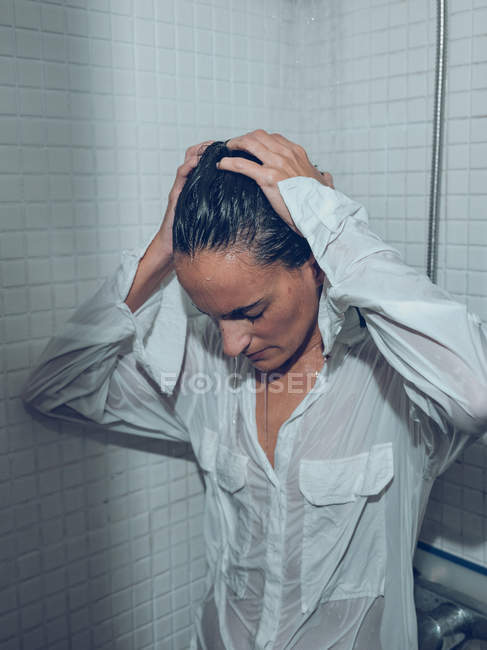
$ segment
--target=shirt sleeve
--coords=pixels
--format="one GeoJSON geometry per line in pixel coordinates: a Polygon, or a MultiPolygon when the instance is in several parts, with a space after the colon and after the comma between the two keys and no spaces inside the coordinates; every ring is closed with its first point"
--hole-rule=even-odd
{"type": "Polygon", "coordinates": [[[23,398],[28,405],[45,414],[79,422],[94,423],[119,432],[186,441],[190,440],[187,425],[192,406],[175,388],[184,364],[190,364],[191,352],[186,349],[188,334],[188,322],[180,286],[173,274],[169,276],[145,304],[133,314],[124,302],[134,278],[141,254],[125,253],[120,267],[114,275],[106,281],[96,294],[79,307],[60,334],[51,339],[24,387],[23,398]]]}
{"type": "Polygon", "coordinates": [[[329,285],[320,302],[319,324],[326,350],[330,350],[344,323],[346,310],[352,306],[358,308],[377,347],[390,364],[403,377],[405,390],[412,403],[413,417],[434,422],[443,432],[449,433],[450,442],[460,439],[459,431],[479,437],[487,430],[487,337],[480,319],[425,276],[403,263],[399,253],[369,229],[366,211],[362,206],[339,192],[324,186],[314,179],[298,177],[279,182],[279,189],[297,227],[309,243],[315,258],[326,275],[329,285]]]}

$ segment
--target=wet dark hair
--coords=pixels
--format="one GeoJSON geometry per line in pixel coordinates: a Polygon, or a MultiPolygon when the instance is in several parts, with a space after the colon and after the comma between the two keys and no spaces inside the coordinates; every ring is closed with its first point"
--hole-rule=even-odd
{"type": "Polygon", "coordinates": [[[254,180],[242,174],[218,169],[215,164],[223,157],[243,157],[262,164],[256,157],[243,151],[228,150],[224,142],[214,142],[206,148],[198,164],[190,174],[177,201],[173,229],[173,250],[193,257],[198,252],[204,250],[220,251],[233,247],[242,250],[249,250],[258,264],[265,266],[278,261],[290,269],[302,266],[310,258],[311,251],[307,240],[294,232],[274,210],[263,192],[254,180]]]}

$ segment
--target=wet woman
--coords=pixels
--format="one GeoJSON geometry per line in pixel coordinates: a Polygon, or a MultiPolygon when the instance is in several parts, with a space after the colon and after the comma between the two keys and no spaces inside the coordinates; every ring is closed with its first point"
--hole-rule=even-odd
{"type": "Polygon", "coordinates": [[[257,649],[411,650],[417,647],[411,558],[433,480],[467,444],[487,430],[487,343],[480,319],[402,261],[398,252],[370,230],[364,208],[334,189],[331,176],[317,171],[302,148],[282,136],[259,130],[223,143],[206,143],[189,149],[176,177],[162,227],[144,252],[126,256],[120,269],[73,317],[62,334],[51,341],[25,389],[25,400],[45,413],[78,421],[94,421],[117,431],[190,441],[203,473],[206,487],[205,533],[208,567],[206,594],[197,615],[192,647],[210,650],[257,649]],[[186,316],[180,287],[184,289],[201,315],[186,316]]]}

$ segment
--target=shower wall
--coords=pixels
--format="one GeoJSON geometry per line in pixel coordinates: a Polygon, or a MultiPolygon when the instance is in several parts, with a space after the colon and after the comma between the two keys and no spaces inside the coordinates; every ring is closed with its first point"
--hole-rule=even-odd
{"type": "Polygon", "coordinates": [[[279,0],[191,0],[1,0],[0,5],[0,241],[2,367],[0,402],[0,645],[2,650],[187,649],[192,606],[202,596],[204,567],[201,532],[202,484],[185,447],[81,428],[26,415],[19,398],[21,386],[48,338],[118,265],[121,250],[143,244],[158,228],[177,165],[182,162],[186,146],[208,139],[225,138],[258,127],[295,134],[298,108],[286,99],[295,85],[293,5],[279,0]]]}
{"type": "MultiPolygon", "coordinates": [[[[202,486],[186,448],[157,441],[90,430],[26,415],[18,397],[23,381],[47,339],[117,266],[122,249],[141,245],[157,229],[175,170],[188,145],[210,138],[221,138],[259,127],[280,131],[307,146],[315,163],[334,172],[337,186],[368,205],[373,227],[401,250],[409,263],[424,269],[435,33],[434,4],[416,1],[314,0],[1,0],[0,7],[0,239],[2,378],[0,397],[0,644],[2,650],[187,649],[192,606],[202,597],[204,566],[201,532],[202,486]]],[[[451,1],[450,57],[439,282],[487,320],[485,190],[485,162],[487,158],[487,3],[483,0],[451,1]]],[[[473,446],[436,485],[422,537],[444,549],[487,566],[485,448],[473,446]]]]}
{"type": "MultiPolygon", "coordinates": [[[[301,141],[321,168],[333,171],[337,187],[366,204],[373,228],[401,251],[408,263],[424,272],[426,265],[427,220],[432,131],[436,30],[436,3],[419,0],[330,0],[326,2],[297,0],[298,45],[297,56],[301,141]]],[[[487,174],[487,0],[449,0],[449,15],[447,95],[441,210],[438,283],[487,322],[487,174]]],[[[475,444],[436,482],[420,538],[438,548],[487,567],[487,446],[475,444]]]]}

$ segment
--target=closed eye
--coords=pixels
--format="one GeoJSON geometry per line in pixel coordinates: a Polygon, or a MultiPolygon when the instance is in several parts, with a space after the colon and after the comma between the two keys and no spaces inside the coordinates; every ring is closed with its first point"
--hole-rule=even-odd
{"type": "MultiPolygon", "coordinates": [[[[244,314],[245,313],[239,313],[237,310],[230,315],[223,317],[224,320],[230,320],[228,319],[235,320],[246,319],[253,323],[258,319],[262,317],[265,310],[264,308],[259,314],[253,316],[244,314]]],[[[199,308],[195,303],[191,301],[192,304],[200,313],[208,315],[208,314],[199,308]]]]}
{"type": "Polygon", "coordinates": [[[252,322],[252,323],[258,319],[262,316],[264,312],[263,311],[257,315],[253,316],[251,316],[247,315],[245,318],[252,322]]]}

